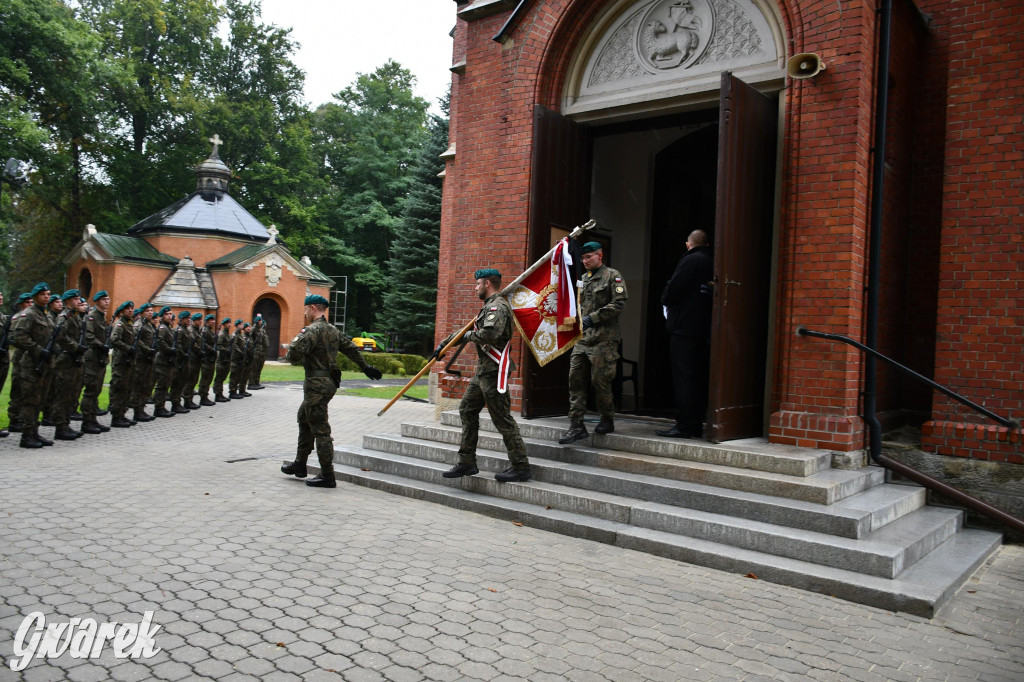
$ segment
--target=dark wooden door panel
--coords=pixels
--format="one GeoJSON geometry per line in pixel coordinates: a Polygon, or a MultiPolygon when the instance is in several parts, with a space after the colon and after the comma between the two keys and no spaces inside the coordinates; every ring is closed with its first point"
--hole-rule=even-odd
{"type": "Polygon", "coordinates": [[[716,217],[714,241],[716,283],[712,327],[708,437],[714,442],[757,436],[763,433],[764,397],[767,343],[776,146],[777,104],[727,72],[722,74],[716,217]]]}
{"type": "MultiPolygon", "coordinates": [[[[534,131],[529,226],[529,264],[542,256],[551,248],[552,229],[568,230],[588,220],[591,178],[591,144],[587,128],[553,111],[537,105],[534,114],[534,131]]],[[[524,368],[523,417],[530,418],[568,414],[568,353],[541,368],[528,352],[524,368]]]]}

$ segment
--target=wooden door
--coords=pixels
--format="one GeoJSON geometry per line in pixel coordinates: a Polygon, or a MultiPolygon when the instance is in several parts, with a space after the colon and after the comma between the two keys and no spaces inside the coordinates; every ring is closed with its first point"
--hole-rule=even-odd
{"type": "Polygon", "coordinates": [[[714,245],[715,275],[708,424],[707,436],[714,442],[763,435],[764,404],[776,154],[777,103],[725,71],[722,75],[719,135],[719,157],[714,245]]]}
{"type": "MultiPolygon", "coordinates": [[[[534,262],[550,250],[553,230],[568,230],[588,220],[591,179],[591,143],[588,129],[555,112],[538,105],[534,113],[532,165],[529,224],[529,253],[526,264],[534,262]]],[[[527,352],[523,375],[524,382],[522,414],[528,418],[568,414],[568,380],[569,352],[541,368],[527,352]]]]}
{"type": "Polygon", "coordinates": [[[265,323],[269,341],[269,347],[267,351],[267,360],[275,360],[279,359],[280,349],[281,309],[277,302],[269,298],[265,298],[259,300],[254,307],[253,312],[253,318],[255,318],[256,314],[260,314],[265,323]]]}

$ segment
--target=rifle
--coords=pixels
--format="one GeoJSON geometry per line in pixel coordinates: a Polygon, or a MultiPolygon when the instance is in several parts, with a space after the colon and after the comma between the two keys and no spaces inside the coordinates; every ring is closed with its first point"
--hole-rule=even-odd
{"type": "MultiPolygon", "coordinates": [[[[107,330],[106,340],[103,346],[103,350],[107,353],[109,353],[111,346],[111,335],[113,327],[113,319],[108,326],[108,332],[107,330]]],[[[105,314],[103,318],[105,322],[105,314]]]]}
{"type": "MultiPolygon", "coordinates": [[[[154,335],[153,340],[149,349],[149,355],[148,353],[150,359],[154,358],[156,353],[156,347],[158,339],[158,332],[159,328],[154,325],[154,335]]],[[[147,324],[144,320],[143,325],[147,324]]]]}
{"type": "MultiPolygon", "coordinates": [[[[425,365],[405,386],[398,394],[387,403],[377,416],[381,416],[411,388],[433,365],[438,360],[431,357],[425,365]]],[[[450,340],[438,354],[438,359],[456,344],[460,343],[464,335],[471,330],[476,321],[476,317],[452,336],[450,340]]],[[[597,223],[593,218],[582,225],[578,226],[571,231],[569,238],[576,239],[586,231],[596,227],[597,223]]],[[[516,289],[521,283],[523,275],[521,275],[499,292],[503,296],[516,289]]],[[[534,267],[549,259],[552,252],[548,251],[544,256],[524,271],[524,275],[534,267]]]]}
{"type": "Polygon", "coordinates": [[[84,342],[85,341],[86,321],[82,315],[80,330],[80,336],[78,342],[78,348],[75,353],[73,360],[76,366],[81,366],[83,362],[83,356],[87,349],[87,347],[84,342]]]}
{"type": "MultiPolygon", "coordinates": [[[[140,334],[136,332],[129,352],[129,358],[134,359],[136,355],[136,351],[139,339],[140,334]]],[[[140,328],[141,331],[141,325],[140,328]]]]}
{"type": "MultiPolygon", "coordinates": [[[[192,336],[189,341],[181,360],[177,363],[179,366],[184,364],[187,360],[191,352],[192,347],[194,343],[194,336],[192,336]]],[[[183,327],[179,326],[177,330],[176,329],[176,334],[183,327]]]]}
{"type": "Polygon", "coordinates": [[[44,348],[41,354],[40,360],[36,368],[36,372],[41,372],[44,365],[49,361],[52,356],[53,346],[58,335],[66,320],[66,316],[61,316],[51,335],[50,339],[44,348]]]}

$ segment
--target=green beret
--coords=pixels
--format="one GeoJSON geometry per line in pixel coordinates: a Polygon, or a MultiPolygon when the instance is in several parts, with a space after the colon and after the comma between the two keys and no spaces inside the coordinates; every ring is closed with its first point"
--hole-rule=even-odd
{"type": "Polygon", "coordinates": [[[41,282],[34,286],[30,293],[30,297],[34,297],[44,291],[49,291],[49,286],[45,282],[41,282]]]}
{"type": "Polygon", "coordinates": [[[478,280],[479,279],[490,278],[495,277],[499,279],[501,278],[501,274],[497,269],[491,268],[486,268],[484,269],[478,269],[474,274],[474,279],[478,280]]]}
{"type": "Polygon", "coordinates": [[[120,304],[116,309],[114,313],[115,316],[120,314],[121,311],[126,308],[134,308],[134,302],[130,301],[125,301],[120,304]]]}
{"type": "Polygon", "coordinates": [[[149,302],[144,303],[144,304],[137,308],[136,313],[138,313],[153,307],[151,303],[149,302]]]}
{"type": "Polygon", "coordinates": [[[221,322],[222,326],[224,324],[228,324],[231,322],[231,318],[229,317],[225,317],[221,322]]]}
{"type": "Polygon", "coordinates": [[[204,315],[200,312],[196,312],[191,316],[193,320],[202,320],[203,316],[204,315]]]}
{"type": "Polygon", "coordinates": [[[24,303],[32,298],[32,294],[30,292],[26,292],[19,295],[18,299],[18,303],[24,303]]]}
{"type": "Polygon", "coordinates": [[[246,322],[244,322],[242,326],[243,329],[246,329],[251,327],[250,323],[246,322]]]}
{"type": "Polygon", "coordinates": [[[181,311],[178,315],[178,319],[181,320],[187,319],[191,317],[191,312],[189,311],[181,311]]]}
{"type": "Polygon", "coordinates": [[[239,319],[236,319],[234,326],[238,327],[239,326],[243,324],[243,320],[239,319]]]}
{"type": "Polygon", "coordinates": [[[318,304],[326,306],[330,304],[327,299],[320,295],[312,294],[314,295],[307,296],[304,301],[304,305],[313,305],[318,304]]]}
{"type": "Polygon", "coordinates": [[[133,312],[132,316],[133,318],[137,317],[141,314],[142,310],[140,309],[135,309],[133,312]]]}
{"type": "Polygon", "coordinates": [[[171,307],[169,306],[163,306],[159,311],[157,314],[158,317],[162,317],[165,313],[171,312],[171,307]]]}
{"type": "Polygon", "coordinates": [[[101,290],[95,294],[93,298],[93,302],[95,302],[104,297],[109,297],[109,293],[105,290],[101,290]]]}
{"type": "Polygon", "coordinates": [[[66,301],[70,298],[75,298],[80,297],[80,293],[78,289],[69,289],[61,295],[61,300],[66,301]]]}
{"type": "Polygon", "coordinates": [[[204,321],[214,320],[216,319],[214,314],[210,313],[205,316],[204,321]]]}
{"type": "Polygon", "coordinates": [[[51,304],[56,301],[60,301],[62,300],[59,294],[51,294],[50,298],[49,299],[48,304],[51,304]]]}
{"type": "Polygon", "coordinates": [[[591,241],[584,244],[581,249],[581,254],[585,254],[597,251],[603,249],[602,245],[598,242],[594,241],[591,241]]]}

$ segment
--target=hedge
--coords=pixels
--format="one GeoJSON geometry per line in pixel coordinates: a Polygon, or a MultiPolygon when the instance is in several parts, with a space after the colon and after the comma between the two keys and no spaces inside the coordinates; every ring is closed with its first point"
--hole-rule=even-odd
{"type": "MultiPolygon", "coordinates": [[[[383,353],[363,353],[363,357],[369,365],[381,370],[383,373],[401,376],[412,375],[420,371],[427,364],[427,359],[419,355],[383,353]]],[[[344,371],[359,371],[358,366],[344,354],[338,353],[337,363],[339,368],[344,371]]]]}

